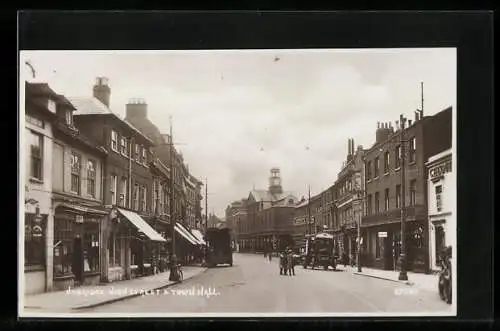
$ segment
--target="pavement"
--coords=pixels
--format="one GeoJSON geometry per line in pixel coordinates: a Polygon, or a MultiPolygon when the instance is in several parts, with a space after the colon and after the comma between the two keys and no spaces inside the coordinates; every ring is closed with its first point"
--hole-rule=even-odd
{"type": "MultiPolygon", "coordinates": [[[[234,253],[233,267],[221,267],[208,269],[198,276],[167,288],[160,292],[120,301],[92,308],[73,310],[73,316],[78,317],[106,315],[120,317],[143,313],[152,316],[179,316],[186,313],[201,314],[251,314],[257,316],[270,313],[318,314],[327,314],[338,313],[344,315],[350,313],[377,316],[394,316],[393,314],[412,316],[416,314],[454,316],[453,306],[447,304],[440,299],[435,287],[410,285],[373,277],[364,277],[357,274],[353,268],[340,266],[337,271],[295,267],[296,276],[279,276],[278,258],[274,258],[270,262],[261,255],[234,253]]],[[[369,269],[363,267],[363,273],[368,275],[369,269]]],[[[414,276],[409,274],[409,280],[414,276]]]]}
{"type": "MultiPolygon", "coordinates": [[[[155,275],[93,286],[82,286],[65,290],[24,296],[24,313],[44,313],[48,312],[61,313],[70,313],[77,310],[96,307],[158,291],[167,287],[177,284],[178,282],[169,281],[169,272],[164,272],[155,275]]],[[[199,275],[204,272],[206,268],[187,266],[182,267],[185,281],[199,275]]]]}
{"type": "Polygon", "coordinates": [[[437,291],[438,282],[439,276],[436,274],[425,274],[421,273],[407,272],[407,276],[408,280],[399,280],[399,271],[384,270],[369,268],[362,267],[362,271],[360,272],[357,271],[357,267],[347,267],[352,269],[353,274],[359,276],[364,276],[382,279],[416,287],[418,288],[425,289],[431,291],[437,291]]]}

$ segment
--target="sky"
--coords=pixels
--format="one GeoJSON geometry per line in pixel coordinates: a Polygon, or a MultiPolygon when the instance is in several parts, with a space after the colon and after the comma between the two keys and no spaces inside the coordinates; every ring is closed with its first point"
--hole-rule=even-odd
{"type": "Polygon", "coordinates": [[[456,48],[424,48],[419,49],[357,49],[194,51],[38,51],[21,52],[20,75],[30,81],[46,82],[58,93],[71,97],[92,95],[92,87],[96,77],[108,77],[111,90],[110,110],[124,117],[126,102],[132,98],[144,98],[148,104],[148,117],[164,134],[169,132],[169,114],[173,119],[174,141],[193,175],[208,183],[208,210],[223,218],[226,206],[233,201],[248,197],[251,188],[267,189],[271,167],[280,167],[283,190],[294,192],[297,197],[307,196],[309,184],[313,196],[333,184],[346,158],[348,138],[353,138],[356,146],[370,147],[374,142],[377,122],[395,122],[402,113],[412,120],[414,111],[421,105],[420,82],[424,82],[424,115],[432,115],[450,106],[456,107],[456,48]],[[36,72],[36,79],[30,78],[24,60],[29,60],[36,72]]]}

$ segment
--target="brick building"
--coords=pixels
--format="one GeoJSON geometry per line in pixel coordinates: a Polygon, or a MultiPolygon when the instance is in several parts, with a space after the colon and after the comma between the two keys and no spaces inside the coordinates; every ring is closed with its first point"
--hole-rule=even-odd
{"type": "Polygon", "coordinates": [[[228,226],[231,230],[231,239],[233,247],[237,249],[239,241],[239,234],[241,230],[241,223],[246,220],[246,199],[240,199],[242,200],[232,202],[226,209],[225,214],[226,219],[228,226]]]}
{"type": "Polygon", "coordinates": [[[293,245],[293,215],[297,199],[293,193],[283,191],[281,181],[280,170],[277,168],[272,168],[269,180],[269,186],[268,190],[254,190],[250,191],[247,201],[247,216],[246,218],[247,226],[242,227],[246,230],[240,233],[240,246],[247,250],[256,251],[262,251],[271,245],[276,249],[282,249],[287,245],[293,245]]]}
{"type": "Polygon", "coordinates": [[[374,145],[365,153],[366,203],[366,214],[363,218],[362,226],[366,239],[367,258],[366,263],[370,266],[391,270],[399,268],[399,262],[401,239],[401,216],[402,194],[405,198],[407,263],[408,270],[427,272],[429,267],[427,188],[427,173],[425,165],[429,157],[451,147],[451,107],[431,116],[424,116],[419,112],[415,112],[415,121],[408,120],[408,127],[401,130],[398,120],[394,127],[389,123],[379,123],[376,133],[376,139],[374,145]],[[405,171],[405,188],[404,193],[401,186],[401,167],[403,163],[405,171]],[[403,133],[404,154],[401,147],[401,133],[403,133]]]}
{"type": "Polygon", "coordinates": [[[152,209],[153,203],[153,177],[149,165],[153,159],[152,148],[154,143],[131,124],[127,121],[122,119],[108,108],[111,90],[106,78],[97,78],[93,91],[93,97],[78,97],[70,99],[77,109],[74,113],[75,123],[78,129],[86,135],[91,141],[106,148],[108,154],[104,161],[103,181],[104,187],[103,196],[105,206],[112,211],[101,224],[101,278],[106,281],[120,280],[151,273],[153,264],[156,258],[152,254],[151,244],[160,242],[165,243],[166,239],[156,232],[145,220],[155,216],[152,209]]]}
{"type": "Polygon", "coordinates": [[[358,146],[355,151],[354,139],[348,139],[348,150],[346,160],[343,164],[333,188],[334,202],[333,208],[335,212],[335,219],[333,227],[333,232],[336,252],[341,256],[345,253],[349,256],[354,256],[357,251],[357,243],[358,229],[363,213],[364,177],[364,151],[362,146],[358,146]]]}

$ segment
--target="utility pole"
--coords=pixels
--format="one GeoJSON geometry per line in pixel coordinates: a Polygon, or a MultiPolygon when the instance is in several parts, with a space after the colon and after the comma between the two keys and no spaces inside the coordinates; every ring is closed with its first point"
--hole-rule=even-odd
{"type": "Polygon", "coordinates": [[[208,226],[208,180],[209,179],[205,178],[205,235],[207,234],[208,226]]]}
{"type": "Polygon", "coordinates": [[[421,114],[423,117],[424,107],[424,99],[423,84],[425,83],[421,82],[421,114]]]}
{"type": "Polygon", "coordinates": [[[312,234],[311,227],[311,220],[310,203],[311,198],[310,189],[310,185],[308,185],[308,218],[308,235],[310,235],[312,234]]]}
{"type": "Polygon", "coordinates": [[[170,217],[172,232],[172,256],[175,256],[175,230],[176,218],[174,214],[174,195],[175,189],[174,184],[175,178],[174,174],[173,149],[173,137],[172,122],[172,118],[170,115],[170,129],[169,133],[170,135],[169,150],[170,178],[171,176],[170,185],[170,217]]]}
{"type": "Polygon", "coordinates": [[[401,163],[401,204],[401,251],[400,255],[401,263],[401,268],[399,276],[399,280],[408,280],[407,272],[406,267],[406,232],[405,225],[406,221],[405,216],[405,206],[406,208],[405,197],[406,193],[405,186],[405,145],[404,134],[406,118],[402,115],[400,115],[401,131],[400,137],[401,163]]]}

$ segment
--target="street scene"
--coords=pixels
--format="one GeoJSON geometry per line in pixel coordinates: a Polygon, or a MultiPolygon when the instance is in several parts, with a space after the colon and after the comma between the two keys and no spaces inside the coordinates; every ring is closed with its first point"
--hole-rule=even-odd
{"type": "Polygon", "coordinates": [[[454,316],[456,312],[456,159],[455,146],[456,94],[456,49],[308,50],[117,52],[21,52],[20,85],[20,172],[21,198],[19,226],[19,272],[20,316],[129,317],[166,316],[422,316],[454,316]]]}

